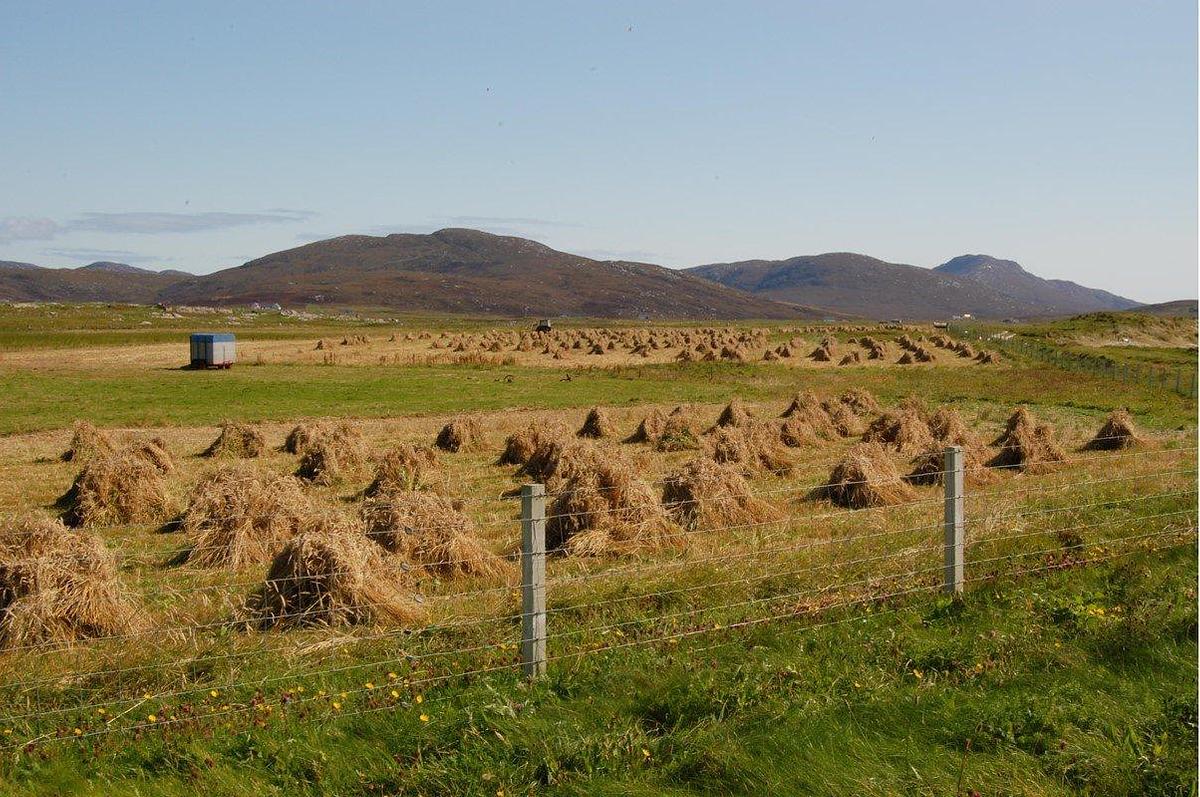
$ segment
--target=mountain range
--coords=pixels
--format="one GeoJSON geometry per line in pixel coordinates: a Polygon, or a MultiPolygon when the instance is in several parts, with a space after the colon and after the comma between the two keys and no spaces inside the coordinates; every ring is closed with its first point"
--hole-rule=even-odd
{"type": "Polygon", "coordinates": [[[428,234],[347,235],[270,254],[202,277],[175,271],[155,271],[119,263],[99,262],[76,268],[44,268],[28,263],[0,261],[0,301],[89,301],[229,305],[277,302],[286,306],[318,304],[501,316],[574,316],[624,318],[848,318],[928,320],[970,313],[979,318],[1049,317],[1138,307],[1138,302],[1075,283],[1038,277],[1014,262],[983,255],[962,255],[932,269],[884,261],[861,254],[838,253],[704,265],[680,270],[639,262],[596,260],[559,251],[527,239],[452,228],[428,234]]]}

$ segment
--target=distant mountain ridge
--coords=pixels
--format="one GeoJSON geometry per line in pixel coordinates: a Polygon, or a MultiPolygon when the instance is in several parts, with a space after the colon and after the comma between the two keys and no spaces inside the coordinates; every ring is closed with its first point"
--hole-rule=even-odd
{"type": "Polygon", "coordinates": [[[1035,318],[1138,308],[1135,301],[1063,280],[1046,280],[1029,273],[1016,262],[983,255],[962,255],[931,269],[845,252],[796,257],[783,260],[753,260],[674,270],[647,263],[596,260],[555,250],[536,241],[451,227],[431,234],[347,235],[281,251],[204,276],[101,261],[70,269],[54,269],[13,261],[0,261],[0,300],[216,304],[279,303],[285,305],[323,304],[498,316],[581,316],[627,318],[846,318],[928,320],[969,313],[980,318],[1035,318]]]}
{"type": "Polygon", "coordinates": [[[934,268],[935,272],[971,279],[991,287],[1004,295],[1032,304],[1045,306],[1054,314],[1062,314],[1103,310],[1124,310],[1137,307],[1139,303],[1103,290],[1090,288],[1065,280],[1047,280],[1031,274],[1014,261],[1004,260],[986,255],[962,255],[934,268]]]}
{"type": "Polygon", "coordinates": [[[600,261],[558,251],[532,240],[451,227],[430,234],[352,235],[320,241],[273,254],[210,275],[176,282],[160,293],[162,302],[239,304],[256,301],[289,304],[330,303],[408,310],[508,316],[582,316],[624,318],[781,318],[815,316],[821,311],[790,306],[741,292],[657,265],[624,261],[600,261]]]}
{"type": "Polygon", "coordinates": [[[885,261],[865,255],[845,252],[796,257],[783,260],[755,260],[705,265],[688,269],[689,273],[770,299],[820,306],[868,318],[934,319],[966,314],[984,318],[1057,316],[1106,309],[1128,309],[1138,306],[1138,302],[1064,281],[1043,279],[1029,273],[1016,263],[980,255],[961,256],[933,269],[885,261]]]}

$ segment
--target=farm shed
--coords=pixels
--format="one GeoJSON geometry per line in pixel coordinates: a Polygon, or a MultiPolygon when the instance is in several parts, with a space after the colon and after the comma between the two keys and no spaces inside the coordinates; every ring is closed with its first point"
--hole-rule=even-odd
{"type": "Polygon", "coordinates": [[[235,336],[230,333],[193,333],[190,337],[190,365],[194,368],[229,368],[236,360],[236,349],[235,336]]]}

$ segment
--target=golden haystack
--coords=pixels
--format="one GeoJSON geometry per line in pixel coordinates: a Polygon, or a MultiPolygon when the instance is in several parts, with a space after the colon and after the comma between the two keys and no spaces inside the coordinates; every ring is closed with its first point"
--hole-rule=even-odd
{"type": "Polygon", "coordinates": [[[1005,431],[994,443],[1000,450],[987,464],[993,468],[1016,469],[1031,473],[1047,472],[1056,463],[1066,459],[1065,452],[1057,441],[1052,427],[1038,421],[1028,409],[1022,406],[1018,408],[1008,420],[1005,431]]]}
{"type": "Polygon", "coordinates": [[[141,458],[151,465],[163,475],[169,475],[175,471],[175,463],[164,439],[158,436],[138,441],[129,444],[126,450],[130,455],[141,458]]]}
{"type": "Polygon", "coordinates": [[[105,454],[111,452],[115,446],[108,434],[100,430],[88,421],[78,420],[73,423],[73,432],[69,447],[60,455],[63,461],[83,462],[98,454],[105,454]]]}
{"type": "Polygon", "coordinates": [[[609,453],[602,454],[599,448],[592,442],[568,436],[547,438],[540,442],[536,450],[519,472],[535,481],[556,487],[564,480],[568,479],[577,468],[586,466],[609,453]]]}
{"type": "Polygon", "coordinates": [[[869,392],[860,388],[852,388],[843,393],[837,400],[858,415],[862,415],[878,413],[881,409],[878,400],[869,392]]]}
{"type": "Polygon", "coordinates": [[[1085,444],[1084,450],[1117,450],[1131,448],[1139,445],[1143,442],[1136,426],[1129,411],[1125,409],[1118,409],[1111,412],[1092,440],[1085,444]]]}
{"type": "Polygon", "coordinates": [[[364,495],[369,497],[388,493],[421,490],[440,490],[443,486],[444,476],[442,466],[435,449],[425,446],[420,446],[402,443],[388,452],[378,464],[373,481],[364,491],[364,495]]]}
{"type": "Polygon", "coordinates": [[[324,429],[314,438],[309,441],[303,451],[295,475],[302,479],[323,485],[335,484],[345,477],[361,470],[367,458],[367,447],[359,429],[348,421],[324,429]]]}
{"type": "Polygon", "coordinates": [[[387,562],[381,548],[368,540],[360,530],[341,518],[327,517],[319,520],[287,543],[271,563],[264,584],[247,602],[247,609],[260,628],[275,628],[347,625],[374,623],[394,625],[412,624],[423,618],[424,612],[405,585],[401,565],[387,562]]]}
{"type": "Polygon", "coordinates": [[[660,435],[654,444],[657,451],[664,452],[670,452],[696,449],[700,447],[700,422],[689,408],[681,405],[676,407],[667,417],[660,435]]]}
{"type": "Polygon", "coordinates": [[[795,461],[780,440],[780,432],[771,423],[759,422],[750,426],[740,427],[717,427],[705,436],[703,442],[706,455],[715,462],[736,465],[748,475],[757,470],[761,470],[778,475],[789,473],[795,465],[795,461]]]}
{"type": "Polygon", "coordinates": [[[202,454],[207,457],[218,457],[223,456],[239,458],[253,458],[261,456],[266,448],[264,436],[258,429],[248,424],[227,420],[222,422],[219,435],[202,454]]]}
{"type": "Polygon", "coordinates": [[[779,441],[784,445],[791,448],[799,448],[819,445],[822,441],[822,437],[811,425],[807,420],[799,416],[793,416],[779,420],[779,441]]]}
{"type": "Polygon", "coordinates": [[[948,406],[941,406],[928,416],[927,425],[930,432],[936,441],[945,445],[960,445],[966,447],[976,446],[980,445],[978,438],[973,434],[958,412],[948,406]]]}
{"type": "Polygon", "coordinates": [[[275,474],[247,465],[234,465],[206,475],[196,486],[188,507],[180,519],[180,526],[193,545],[187,556],[188,563],[202,567],[226,567],[238,569],[250,564],[259,564],[270,561],[288,540],[301,529],[316,510],[300,484],[294,477],[275,474]]]}
{"type": "Polygon", "coordinates": [[[456,418],[442,428],[437,436],[435,443],[437,448],[451,453],[466,452],[478,449],[482,441],[482,433],[478,423],[473,417],[461,416],[456,418]]]}
{"type": "Polygon", "coordinates": [[[633,474],[638,470],[626,459],[613,452],[577,464],[555,490],[556,494],[547,510],[546,541],[548,547],[579,556],[619,555],[644,550],[653,550],[681,542],[676,527],[670,520],[651,487],[633,474]]]}
{"type": "Polygon", "coordinates": [[[862,437],[863,443],[876,443],[892,447],[903,452],[911,452],[927,449],[934,441],[933,435],[929,428],[927,416],[916,403],[905,401],[895,411],[885,413],[869,424],[862,437]]]}
{"type": "Polygon", "coordinates": [[[662,502],[669,514],[679,523],[688,528],[716,528],[750,525],[778,520],[782,515],[770,504],[753,496],[745,480],[734,466],[720,464],[703,457],[692,460],[665,478],[662,494],[662,502]]]}
{"type": "Polygon", "coordinates": [[[630,443],[655,443],[660,439],[667,422],[668,415],[658,408],[654,408],[647,416],[642,419],[634,433],[625,440],[630,443]]]}
{"type": "Polygon", "coordinates": [[[468,516],[456,508],[452,500],[430,493],[409,492],[388,494],[365,501],[361,511],[368,538],[390,552],[401,555],[405,560],[422,566],[443,577],[466,575],[497,575],[505,571],[504,562],[489,550],[478,537],[474,524],[468,516]]]}
{"type": "Polygon", "coordinates": [[[0,647],[15,648],[47,643],[65,643],[78,640],[126,634],[141,626],[139,610],[133,598],[120,581],[115,559],[98,536],[65,528],[59,521],[32,516],[0,521],[0,647]]]}
{"type": "Polygon", "coordinates": [[[313,442],[329,432],[330,426],[325,422],[310,422],[296,425],[289,433],[285,440],[283,448],[287,453],[302,455],[313,442]]]}
{"type": "Polygon", "coordinates": [[[532,424],[526,428],[508,436],[505,443],[505,447],[496,464],[503,465],[525,465],[538,449],[552,440],[562,440],[569,436],[566,429],[556,426],[547,427],[540,424],[532,424]]]}
{"type": "Polygon", "coordinates": [[[171,501],[162,469],[152,456],[157,446],[148,445],[144,447],[120,449],[94,458],[80,471],[71,487],[58,503],[64,508],[63,520],[70,526],[90,526],[160,522],[170,514],[171,501]]]}
{"type": "Polygon", "coordinates": [[[734,397],[726,406],[720,414],[716,422],[716,427],[723,428],[730,427],[743,427],[753,423],[753,415],[744,405],[740,398],[734,397]]]}
{"type": "Polygon", "coordinates": [[[588,413],[582,426],[576,433],[579,437],[595,439],[611,437],[615,434],[615,426],[607,410],[600,407],[593,407],[588,413]]]}
{"type": "Polygon", "coordinates": [[[839,402],[833,402],[827,411],[830,424],[835,433],[842,437],[859,436],[864,430],[858,415],[848,406],[839,402]]]}
{"type": "Polygon", "coordinates": [[[801,422],[820,438],[832,439],[838,436],[834,423],[819,397],[810,390],[796,395],[782,414],[782,418],[801,422]]]}
{"type": "Polygon", "coordinates": [[[812,494],[813,498],[826,499],[837,505],[852,508],[864,508],[899,504],[916,498],[916,492],[905,482],[883,446],[877,443],[859,443],[852,447],[833,469],[826,484],[815,489],[812,494]]]}

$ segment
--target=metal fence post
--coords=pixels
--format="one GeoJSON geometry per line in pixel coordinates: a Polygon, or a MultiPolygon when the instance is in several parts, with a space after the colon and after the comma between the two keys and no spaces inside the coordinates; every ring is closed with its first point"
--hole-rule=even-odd
{"type": "Polygon", "coordinates": [[[962,593],[964,582],[964,473],[963,450],[960,446],[950,446],[944,450],[943,475],[945,490],[944,515],[944,556],[943,589],[947,594],[958,595],[962,593]]]}
{"type": "Polygon", "coordinates": [[[541,484],[526,484],[521,487],[521,516],[522,624],[521,652],[522,670],[525,677],[532,679],[545,674],[547,663],[546,640],[545,561],[545,487],[541,484]]]}

